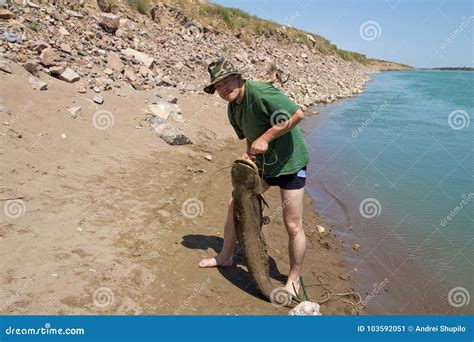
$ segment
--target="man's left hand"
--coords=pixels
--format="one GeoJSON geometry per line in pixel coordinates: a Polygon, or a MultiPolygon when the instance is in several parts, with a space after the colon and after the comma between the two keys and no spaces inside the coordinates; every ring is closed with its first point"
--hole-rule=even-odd
{"type": "Polygon", "coordinates": [[[260,137],[252,143],[251,148],[251,153],[254,154],[261,154],[265,153],[268,149],[268,144],[267,140],[262,137],[260,137]]]}

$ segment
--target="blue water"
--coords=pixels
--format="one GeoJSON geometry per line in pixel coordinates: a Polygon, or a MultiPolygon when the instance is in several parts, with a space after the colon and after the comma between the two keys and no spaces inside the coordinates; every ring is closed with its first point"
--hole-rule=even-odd
{"type": "Polygon", "coordinates": [[[450,313],[473,312],[474,280],[473,266],[474,262],[474,193],[473,170],[474,106],[474,73],[446,71],[401,71],[373,74],[363,94],[331,104],[318,106],[319,115],[305,119],[302,125],[312,156],[309,172],[309,192],[319,213],[340,233],[346,243],[345,256],[358,288],[364,290],[363,297],[385,278],[389,281],[384,290],[369,299],[367,305],[369,312],[394,314],[425,313],[450,313]],[[361,245],[359,252],[352,249],[353,243],[361,245]],[[454,290],[449,297],[450,290],[459,287],[463,289],[454,290]]]}

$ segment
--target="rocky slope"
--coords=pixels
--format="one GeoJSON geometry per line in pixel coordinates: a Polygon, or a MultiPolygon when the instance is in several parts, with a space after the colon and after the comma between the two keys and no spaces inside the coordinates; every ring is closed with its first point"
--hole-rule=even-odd
{"type": "MultiPolygon", "coordinates": [[[[283,42],[275,37],[234,35],[206,26],[189,17],[180,6],[157,2],[145,16],[119,2],[114,2],[114,8],[107,7],[108,1],[22,1],[4,0],[0,13],[0,59],[4,70],[8,61],[22,64],[32,74],[31,87],[46,91],[47,85],[43,83],[41,74],[46,73],[65,81],[76,83],[78,92],[93,88],[97,93],[111,91],[126,96],[128,92],[151,89],[160,85],[174,87],[184,92],[202,92],[202,88],[208,80],[206,64],[220,55],[225,55],[247,70],[246,77],[272,81],[304,108],[319,102],[328,102],[361,92],[364,84],[369,78],[367,74],[368,68],[358,63],[345,61],[336,54],[323,55],[312,45],[283,42]],[[115,11],[115,15],[101,10],[115,11]]],[[[308,35],[310,43],[315,39],[308,35]]],[[[287,27],[281,26],[283,32],[287,27]]]]}

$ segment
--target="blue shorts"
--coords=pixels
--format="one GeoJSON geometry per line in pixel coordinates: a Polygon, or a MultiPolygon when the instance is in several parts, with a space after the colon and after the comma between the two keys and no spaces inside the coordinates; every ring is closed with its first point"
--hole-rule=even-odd
{"type": "Polygon", "coordinates": [[[266,183],[271,186],[278,186],[282,189],[289,190],[293,190],[300,189],[305,187],[307,173],[306,175],[306,166],[305,166],[296,173],[293,174],[283,175],[275,177],[263,177],[266,183]]]}

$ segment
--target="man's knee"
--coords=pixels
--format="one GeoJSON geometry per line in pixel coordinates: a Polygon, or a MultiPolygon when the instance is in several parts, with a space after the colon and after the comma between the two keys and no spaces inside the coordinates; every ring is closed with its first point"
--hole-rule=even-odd
{"type": "Polygon", "coordinates": [[[285,221],[285,226],[288,234],[290,238],[293,238],[297,236],[303,232],[303,228],[302,223],[301,221],[285,221]]]}

